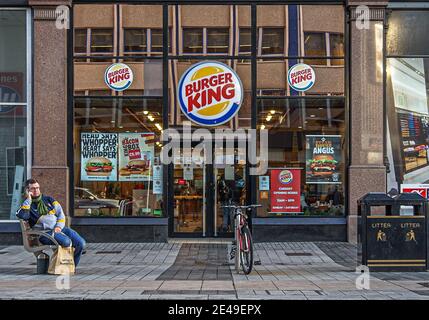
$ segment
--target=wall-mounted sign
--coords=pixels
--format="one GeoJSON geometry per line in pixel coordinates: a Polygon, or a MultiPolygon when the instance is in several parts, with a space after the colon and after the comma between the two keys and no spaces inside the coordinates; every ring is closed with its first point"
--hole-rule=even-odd
{"type": "Polygon", "coordinates": [[[121,63],[116,63],[111,65],[106,69],[104,78],[105,82],[110,89],[117,91],[123,91],[129,88],[133,81],[133,73],[131,69],[128,65],[121,63]]]}
{"type": "Polygon", "coordinates": [[[288,72],[288,83],[291,88],[297,91],[303,92],[308,90],[314,85],[316,78],[315,72],[313,68],[306,64],[297,64],[291,67],[288,72]]]}
{"type": "Polygon", "coordinates": [[[190,67],[181,77],[178,88],[179,103],[182,111],[190,120],[200,125],[207,126],[218,126],[230,120],[238,111],[241,105],[243,98],[243,87],[241,81],[235,71],[225,64],[217,62],[201,62],[190,67]]]}
{"type": "Polygon", "coordinates": [[[152,174],[151,171],[153,163],[154,149],[154,133],[148,132],[150,133],[119,133],[119,181],[149,181],[152,174]]]}
{"type": "Polygon", "coordinates": [[[117,155],[118,135],[114,133],[81,133],[81,181],[117,181],[117,155]]]}
{"type": "Polygon", "coordinates": [[[270,179],[271,181],[271,212],[284,214],[289,213],[301,213],[300,191],[301,185],[301,169],[287,168],[282,169],[271,169],[270,179]]]}
{"type": "Polygon", "coordinates": [[[340,168],[342,162],[341,139],[341,135],[306,135],[306,183],[311,184],[341,184],[342,180],[340,168]]]}

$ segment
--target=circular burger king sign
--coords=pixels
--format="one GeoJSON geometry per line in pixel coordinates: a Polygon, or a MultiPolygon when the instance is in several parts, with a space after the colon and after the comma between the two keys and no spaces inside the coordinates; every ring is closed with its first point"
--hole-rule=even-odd
{"type": "Polygon", "coordinates": [[[282,170],[279,174],[279,179],[280,183],[284,184],[288,184],[292,182],[293,180],[293,175],[291,171],[287,170],[282,170]]]}
{"type": "Polygon", "coordinates": [[[288,74],[288,82],[291,88],[297,91],[306,91],[310,89],[314,84],[316,78],[314,69],[310,66],[306,64],[296,64],[289,69],[288,74]]]}
{"type": "Polygon", "coordinates": [[[179,103],[182,111],[191,121],[204,126],[215,126],[220,125],[230,120],[238,111],[241,105],[243,98],[243,87],[241,81],[235,71],[225,64],[217,62],[201,62],[190,67],[181,77],[178,88],[179,103]]]}
{"type": "Polygon", "coordinates": [[[121,63],[116,63],[111,65],[106,69],[104,79],[109,88],[116,91],[121,91],[125,90],[130,87],[133,81],[133,73],[131,69],[128,65],[121,63]]]}

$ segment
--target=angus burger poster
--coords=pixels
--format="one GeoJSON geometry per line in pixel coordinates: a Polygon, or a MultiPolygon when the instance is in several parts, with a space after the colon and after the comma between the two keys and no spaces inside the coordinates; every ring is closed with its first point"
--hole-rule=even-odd
{"type": "Polygon", "coordinates": [[[155,137],[154,133],[120,133],[119,136],[119,181],[147,181],[151,180],[153,163],[155,137]]]}
{"type": "Polygon", "coordinates": [[[81,133],[81,181],[117,181],[117,159],[118,135],[114,133],[81,133]]]}
{"type": "Polygon", "coordinates": [[[341,184],[342,179],[341,174],[340,167],[342,163],[341,154],[341,135],[306,135],[306,184],[341,184]]]}

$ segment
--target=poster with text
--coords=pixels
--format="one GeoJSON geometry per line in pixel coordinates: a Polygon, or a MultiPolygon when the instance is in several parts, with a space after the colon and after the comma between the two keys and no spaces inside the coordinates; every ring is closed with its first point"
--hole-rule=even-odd
{"type": "Polygon", "coordinates": [[[287,168],[281,169],[271,169],[270,176],[270,182],[271,186],[270,190],[271,202],[271,212],[281,214],[293,213],[294,214],[301,213],[300,191],[301,185],[301,169],[287,168]]]}
{"type": "Polygon", "coordinates": [[[341,136],[339,135],[306,135],[306,184],[342,184],[342,179],[341,172],[340,170],[342,163],[341,136]]]}
{"type": "Polygon", "coordinates": [[[151,181],[154,152],[155,133],[119,133],[119,181],[151,181]]]}
{"type": "Polygon", "coordinates": [[[117,158],[118,136],[116,133],[81,133],[81,181],[117,181],[117,158]]]}

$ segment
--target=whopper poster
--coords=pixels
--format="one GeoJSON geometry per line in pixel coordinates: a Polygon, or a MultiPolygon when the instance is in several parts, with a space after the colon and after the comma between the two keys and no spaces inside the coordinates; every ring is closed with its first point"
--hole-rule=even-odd
{"type": "Polygon", "coordinates": [[[306,184],[342,184],[342,178],[340,168],[342,163],[341,140],[341,135],[306,135],[306,184]]]}
{"type": "Polygon", "coordinates": [[[81,181],[117,181],[117,157],[118,135],[115,133],[81,133],[81,181]]]}
{"type": "Polygon", "coordinates": [[[154,153],[154,145],[155,133],[119,133],[119,181],[150,181],[153,174],[152,170],[154,153]]]}

